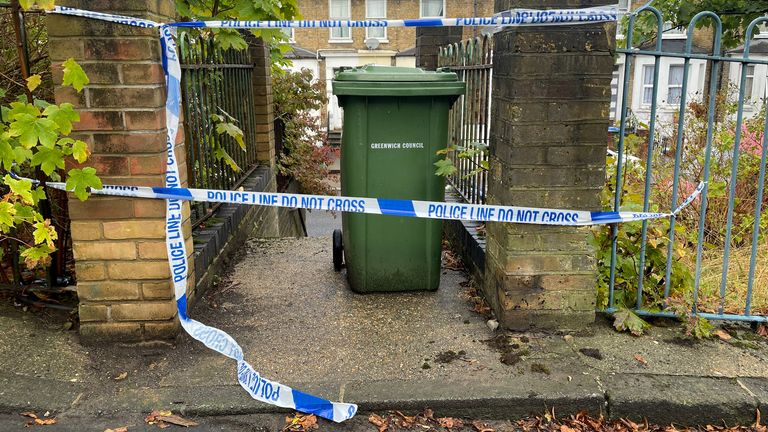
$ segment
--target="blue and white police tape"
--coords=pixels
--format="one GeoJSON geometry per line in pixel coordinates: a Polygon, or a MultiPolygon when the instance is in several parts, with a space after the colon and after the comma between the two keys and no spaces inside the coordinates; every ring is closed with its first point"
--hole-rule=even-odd
{"type": "MultiPolygon", "coordinates": [[[[169,188],[134,186],[120,186],[106,185],[101,189],[90,191],[96,194],[137,198],[165,199],[175,203],[174,212],[181,200],[308,209],[379,215],[386,215],[433,219],[494,222],[568,226],[581,226],[620,223],[665,218],[676,215],[700,195],[707,183],[701,182],[691,195],[678,207],[670,213],[656,212],[590,211],[514,206],[488,205],[380,198],[313,195],[303,194],[197,189],[175,187],[169,188]]],[[[181,214],[168,221],[168,227],[172,240],[180,241],[181,214]]],[[[50,183],[46,186],[64,190],[64,183],[50,183]]],[[[180,253],[168,250],[176,255],[180,253]]]]}
{"type": "MultiPolygon", "coordinates": [[[[618,18],[617,6],[595,8],[543,11],[519,9],[487,18],[416,19],[408,20],[316,20],[294,21],[219,21],[163,24],[148,20],[57,6],[52,12],[145,28],[158,28],[162,45],[162,57],[167,89],[166,110],[167,144],[167,170],[164,189],[112,186],[93,192],[112,195],[139,196],[167,199],[166,238],[169,263],[172,271],[175,296],[182,326],[193,337],[212,349],[237,361],[239,383],[254,399],[280,406],[314,414],[338,422],[351,418],[358,408],[355,404],[336,403],[300,392],[262,377],[243,359],[242,349],[233,338],[221,330],[207,326],[190,318],[187,313],[187,253],[181,232],[182,210],[181,200],[193,199],[193,191],[202,198],[224,202],[238,202],[264,205],[268,202],[295,207],[300,201],[309,200],[306,208],[323,207],[323,203],[333,202],[334,210],[373,213],[376,209],[382,214],[429,217],[458,218],[474,217],[480,220],[497,220],[552,224],[566,222],[570,224],[605,223],[609,220],[616,221],[647,219],[665,215],[652,213],[642,214],[572,212],[538,213],[547,209],[506,208],[490,206],[455,207],[450,204],[395,200],[376,200],[356,198],[283,196],[283,194],[249,195],[228,195],[231,191],[196,191],[180,187],[179,171],[174,148],[179,126],[181,93],[180,89],[181,69],[174,39],[174,27],[265,28],[391,27],[400,26],[506,26],[575,24],[614,21],[618,18]]],[[[65,189],[63,184],[50,183],[49,186],[65,189]]]]}
{"type": "Polygon", "coordinates": [[[94,12],[57,5],[52,12],[57,13],[92,18],[141,27],[157,27],[164,25],[176,27],[199,28],[267,29],[296,28],[408,27],[492,26],[499,27],[537,25],[566,25],[616,21],[618,17],[618,5],[575,9],[550,9],[546,10],[524,9],[513,9],[496,14],[490,17],[430,18],[406,19],[368,19],[362,20],[340,19],[316,20],[262,20],[254,21],[220,20],[169,23],[163,24],[135,18],[94,12]]]}

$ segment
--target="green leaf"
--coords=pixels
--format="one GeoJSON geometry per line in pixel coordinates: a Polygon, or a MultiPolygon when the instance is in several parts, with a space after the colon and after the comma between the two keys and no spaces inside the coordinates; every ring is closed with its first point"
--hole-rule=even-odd
{"type": "Polygon", "coordinates": [[[34,204],[37,205],[40,200],[46,199],[45,189],[43,187],[39,186],[33,189],[32,188],[32,193],[34,204]]]}
{"type": "Polygon", "coordinates": [[[441,159],[433,164],[437,167],[435,174],[439,176],[449,176],[454,174],[458,171],[452,161],[448,159],[441,159]]]}
{"type": "Polygon", "coordinates": [[[247,44],[243,37],[235,30],[229,29],[219,29],[214,31],[215,37],[215,42],[223,49],[232,49],[241,50],[247,48],[247,44]]]}
{"type": "Polygon", "coordinates": [[[89,189],[87,188],[101,189],[103,185],[101,181],[96,174],[96,170],[91,167],[86,167],[82,169],[73,169],[69,171],[65,186],[67,190],[72,192],[82,201],[86,200],[90,194],[89,189]]]}
{"type": "Polygon", "coordinates": [[[35,0],[19,0],[19,3],[22,9],[27,10],[33,7],[36,2],[35,0]]]}
{"type": "Polygon", "coordinates": [[[24,203],[30,204],[34,204],[34,200],[31,191],[32,185],[31,181],[25,179],[21,179],[17,180],[6,174],[3,180],[6,185],[8,185],[13,193],[21,198],[24,203]]]}
{"type": "Polygon", "coordinates": [[[232,170],[236,172],[240,172],[240,168],[231,156],[222,147],[218,147],[212,153],[214,157],[218,160],[222,160],[229,165],[232,170]]]}
{"type": "Polygon", "coordinates": [[[18,146],[13,149],[14,157],[17,164],[22,164],[28,161],[32,158],[33,154],[32,150],[26,148],[22,146],[18,146]]]}
{"type": "Polygon", "coordinates": [[[34,224],[35,229],[33,233],[34,240],[36,244],[45,244],[49,246],[50,249],[55,249],[54,242],[58,237],[54,227],[50,226],[50,221],[46,221],[42,222],[38,222],[34,224]]]}
{"type": "Polygon", "coordinates": [[[47,118],[38,118],[26,113],[15,115],[15,119],[10,125],[9,132],[11,136],[18,137],[19,141],[24,147],[29,149],[37,145],[38,141],[44,146],[49,147],[53,147],[58,137],[57,131],[58,127],[55,122],[47,118]]]}
{"type": "Polygon", "coordinates": [[[9,123],[14,120],[16,115],[24,113],[28,114],[35,117],[40,117],[41,112],[35,105],[24,102],[12,102],[10,105],[10,109],[3,111],[3,121],[9,123]]]}
{"type": "Polygon", "coordinates": [[[14,218],[16,211],[13,204],[9,202],[0,202],[0,232],[7,232],[14,224],[14,218]]]}
{"type": "Polygon", "coordinates": [[[32,166],[40,166],[40,167],[46,175],[49,175],[57,169],[64,169],[64,153],[57,147],[50,148],[46,147],[40,147],[37,152],[33,155],[31,162],[32,166]]]}
{"type": "Polygon", "coordinates": [[[28,269],[33,269],[39,264],[47,264],[50,260],[50,255],[53,251],[47,244],[43,244],[37,247],[27,248],[21,252],[21,256],[25,259],[25,264],[28,269]]]}
{"type": "Polygon", "coordinates": [[[79,92],[90,82],[89,79],[82,68],[73,58],[70,58],[62,64],[63,68],[63,78],[62,85],[70,85],[79,92]]]}
{"type": "Polygon", "coordinates": [[[643,334],[644,330],[650,327],[650,325],[631,310],[629,309],[621,309],[613,314],[614,320],[614,327],[619,331],[628,331],[635,336],[639,336],[643,334]]]}
{"type": "Polygon", "coordinates": [[[40,75],[37,74],[29,76],[26,80],[26,84],[29,91],[31,92],[38,88],[42,81],[42,79],[40,75]]]}
{"type": "MultiPolygon", "coordinates": [[[[17,223],[26,222],[30,222],[36,219],[36,215],[39,214],[33,207],[18,202],[14,204],[15,214],[15,218],[14,218],[17,223]]],[[[42,219],[42,217],[39,218],[42,219]]]]}
{"type": "Polygon", "coordinates": [[[237,142],[241,149],[245,150],[246,147],[244,142],[243,135],[243,131],[238,127],[232,123],[223,122],[225,123],[218,123],[216,126],[216,132],[219,134],[226,134],[232,137],[237,142]]]}
{"type": "Polygon", "coordinates": [[[53,9],[55,5],[55,0],[36,0],[37,5],[42,9],[49,10],[53,9]]]}
{"type": "Polygon", "coordinates": [[[71,132],[73,123],[80,121],[80,116],[74,109],[73,105],[69,103],[63,103],[60,105],[50,105],[45,108],[42,114],[52,121],[54,121],[63,135],[69,135],[71,132]]]}
{"type": "Polygon", "coordinates": [[[72,154],[77,162],[82,163],[86,161],[88,157],[89,153],[86,143],[80,140],[75,140],[72,144],[72,154]]]}
{"type": "Polygon", "coordinates": [[[6,171],[11,169],[13,165],[16,160],[14,151],[9,142],[4,136],[0,136],[0,163],[6,171]]]}

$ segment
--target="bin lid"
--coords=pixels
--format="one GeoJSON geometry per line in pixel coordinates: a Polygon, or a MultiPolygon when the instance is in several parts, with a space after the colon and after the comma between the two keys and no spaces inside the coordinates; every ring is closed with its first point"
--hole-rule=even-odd
{"type": "Polygon", "coordinates": [[[332,83],[334,95],[387,96],[457,96],[465,93],[465,83],[458,81],[457,73],[446,71],[428,71],[418,68],[387,66],[369,64],[364,66],[344,70],[337,73],[332,83]]]}

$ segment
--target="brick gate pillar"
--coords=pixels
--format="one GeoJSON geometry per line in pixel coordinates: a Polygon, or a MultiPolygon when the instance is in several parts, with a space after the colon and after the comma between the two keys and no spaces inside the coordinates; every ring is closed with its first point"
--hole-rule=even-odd
{"type": "MultiPolygon", "coordinates": [[[[82,18],[50,15],[47,22],[50,39],[50,52],[56,84],[61,82],[61,63],[71,56],[83,67],[90,79],[90,84],[79,94],[69,88],[55,87],[56,103],[71,102],[79,109],[81,120],[75,127],[74,135],[87,142],[92,153],[87,163],[95,168],[105,184],[163,186],[166,166],[165,81],[161,64],[159,32],[82,18]]],[[[174,337],[179,328],[165,245],[165,205],[163,200],[113,198],[94,196],[84,203],[71,196],[69,202],[81,325],[80,331],[82,342],[155,340],[174,337]]],[[[168,22],[175,16],[174,2],[170,0],[95,1],[83,0],[66,0],[56,4],[168,22]]],[[[176,145],[183,185],[187,185],[183,135],[180,131],[176,145]]],[[[189,218],[189,205],[185,203],[186,219],[183,224],[188,253],[193,251],[189,218]]]]}
{"type": "MultiPolygon", "coordinates": [[[[615,40],[615,24],[545,26],[510,28],[495,35],[493,69],[493,106],[490,147],[491,161],[488,201],[495,204],[590,210],[600,209],[599,193],[605,182],[604,168],[609,120],[610,88],[615,40]]],[[[484,293],[503,326],[510,329],[574,330],[594,321],[596,290],[595,252],[589,244],[590,228],[584,228],[490,223],[487,229],[487,254],[484,293]]],[[[610,4],[608,0],[589,1],[559,0],[495,0],[495,12],[516,8],[562,8],[610,4]]]]}

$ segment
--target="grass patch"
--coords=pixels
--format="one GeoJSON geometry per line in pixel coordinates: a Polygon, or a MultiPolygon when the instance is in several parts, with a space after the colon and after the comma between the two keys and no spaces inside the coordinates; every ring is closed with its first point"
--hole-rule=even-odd
{"type": "MultiPolygon", "coordinates": [[[[727,274],[725,302],[725,313],[744,314],[747,296],[751,251],[751,246],[731,249],[727,274]]],[[[708,312],[718,312],[720,305],[720,289],[722,278],[723,250],[719,249],[704,252],[702,258],[702,265],[699,296],[699,309],[708,312]]],[[[768,314],[768,242],[763,241],[759,247],[756,261],[750,314],[768,314]]],[[[695,254],[691,254],[691,268],[695,269],[695,254]]]]}

